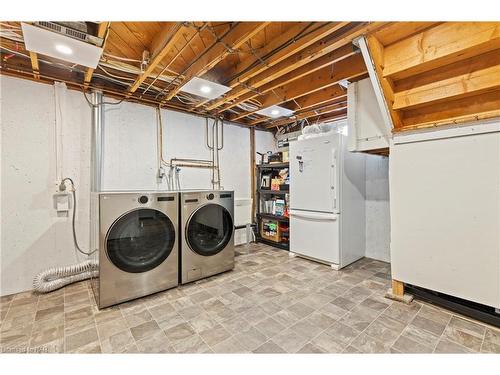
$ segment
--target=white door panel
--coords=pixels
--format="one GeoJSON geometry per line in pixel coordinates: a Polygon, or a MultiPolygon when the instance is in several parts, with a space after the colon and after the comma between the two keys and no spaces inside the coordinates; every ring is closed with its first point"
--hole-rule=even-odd
{"type": "Polygon", "coordinates": [[[339,146],[338,133],[330,136],[319,137],[293,142],[290,145],[290,174],[291,180],[290,193],[291,199],[290,203],[292,208],[301,210],[325,212],[336,212],[338,197],[338,168],[337,163],[338,148],[339,146]]]}
{"type": "Polygon", "coordinates": [[[339,246],[340,242],[339,237],[339,223],[340,215],[336,214],[329,214],[313,212],[290,210],[290,251],[294,253],[332,264],[339,264],[339,246]]]}

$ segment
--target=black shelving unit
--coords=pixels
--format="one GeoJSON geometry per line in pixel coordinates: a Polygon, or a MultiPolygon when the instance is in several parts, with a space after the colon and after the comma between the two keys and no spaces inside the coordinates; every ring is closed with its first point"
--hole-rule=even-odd
{"type": "MultiPolygon", "coordinates": [[[[284,216],[274,215],[270,213],[265,213],[261,212],[261,200],[266,197],[274,196],[286,199],[286,195],[289,194],[289,190],[273,190],[264,188],[261,188],[261,182],[263,173],[267,173],[277,171],[285,168],[289,168],[289,163],[271,163],[267,164],[261,164],[256,166],[256,212],[256,222],[257,224],[255,229],[256,241],[262,243],[278,248],[286,250],[289,250],[289,242],[279,242],[268,239],[261,236],[262,220],[265,219],[272,220],[284,225],[288,226],[289,218],[284,216]]],[[[289,236],[289,229],[288,234],[289,236]]]]}

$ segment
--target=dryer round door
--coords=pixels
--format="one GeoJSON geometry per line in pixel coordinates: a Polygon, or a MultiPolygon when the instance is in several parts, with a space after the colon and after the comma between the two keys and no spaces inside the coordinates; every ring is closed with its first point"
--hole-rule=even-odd
{"type": "Polygon", "coordinates": [[[175,242],[175,227],[169,218],[160,211],[152,209],[138,209],[127,213],[119,218],[113,223],[108,231],[105,242],[107,255],[110,260],[115,266],[124,271],[134,273],[146,272],[158,266],[169,256],[173,249],[175,242]]]}
{"type": "Polygon", "coordinates": [[[186,228],[186,239],[189,246],[196,253],[203,256],[211,256],[217,254],[225,248],[231,239],[233,232],[233,221],[231,215],[227,209],[217,204],[208,204],[203,206],[193,213],[188,221],[186,228]]]}

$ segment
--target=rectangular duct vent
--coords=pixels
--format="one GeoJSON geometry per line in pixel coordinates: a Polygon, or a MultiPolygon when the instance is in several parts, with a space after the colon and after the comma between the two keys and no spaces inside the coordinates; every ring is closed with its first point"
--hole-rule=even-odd
{"type": "Polygon", "coordinates": [[[79,40],[83,42],[92,44],[98,47],[101,47],[103,43],[103,39],[89,34],[81,31],[77,30],[61,25],[57,23],[46,21],[39,21],[32,23],[35,25],[51,31],[57,32],[57,33],[71,37],[71,38],[79,40]]]}

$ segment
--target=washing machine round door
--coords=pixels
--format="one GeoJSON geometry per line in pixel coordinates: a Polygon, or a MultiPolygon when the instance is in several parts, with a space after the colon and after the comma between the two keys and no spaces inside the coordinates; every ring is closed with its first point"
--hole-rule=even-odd
{"type": "Polygon", "coordinates": [[[216,204],[210,204],[203,206],[193,213],[188,222],[186,228],[186,236],[187,242],[190,248],[199,255],[208,256],[214,255],[223,250],[231,239],[233,231],[233,221],[231,215],[228,210],[221,206],[216,204]]]}
{"type": "Polygon", "coordinates": [[[110,228],[106,237],[106,249],[108,257],[115,266],[124,271],[134,273],[139,273],[148,271],[158,266],[169,256],[173,249],[175,241],[175,229],[173,224],[167,216],[158,210],[150,209],[138,209],[127,213],[122,216],[115,221],[110,228]]]}

